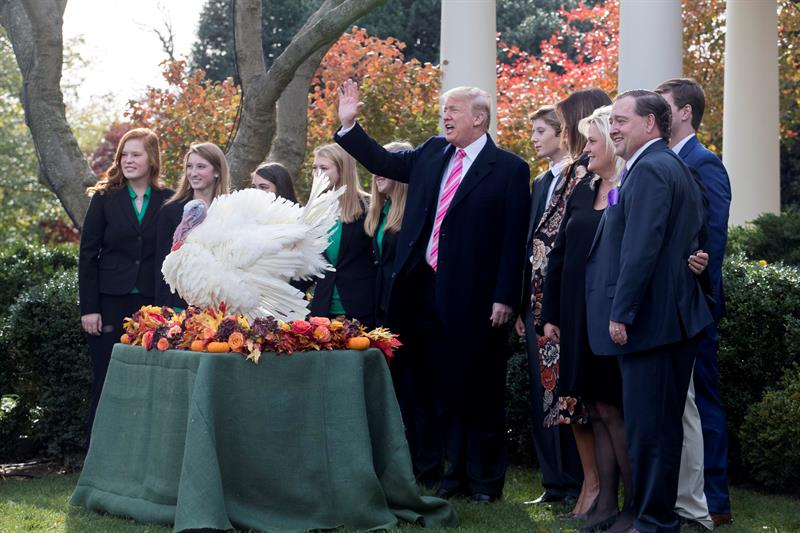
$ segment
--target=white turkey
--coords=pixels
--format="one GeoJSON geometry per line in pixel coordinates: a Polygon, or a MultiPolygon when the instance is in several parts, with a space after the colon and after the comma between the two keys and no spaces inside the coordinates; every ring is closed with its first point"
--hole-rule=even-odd
{"type": "Polygon", "coordinates": [[[329,245],[328,235],[339,215],[339,198],[345,189],[329,190],[329,178],[318,174],[314,179],[307,204],[303,207],[288,200],[257,189],[247,189],[217,197],[208,208],[203,200],[193,200],[186,204],[181,222],[174,233],[172,250],[163,263],[162,272],[168,285],[190,304],[202,307],[225,303],[231,311],[249,317],[272,316],[285,321],[306,318],[308,303],[303,293],[288,284],[291,279],[308,279],[333,269],[322,254],[329,245]]]}

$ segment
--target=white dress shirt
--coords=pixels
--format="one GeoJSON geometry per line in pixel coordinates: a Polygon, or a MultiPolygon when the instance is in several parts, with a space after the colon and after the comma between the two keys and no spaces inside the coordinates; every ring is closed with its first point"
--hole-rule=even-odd
{"type": "MultiPolygon", "coordinates": [[[[459,177],[459,186],[463,180],[478,155],[487,143],[487,134],[483,134],[475,141],[463,149],[466,155],[462,160],[462,171],[459,177]]],[[[436,209],[438,209],[440,199],[446,182],[454,166],[457,148],[446,167],[440,182],[440,189],[437,196],[436,209]]],[[[430,236],[426,249],[425,257],[428,264],[432,264],[431,251],[433,243],[433,231],[430,236]]]]}

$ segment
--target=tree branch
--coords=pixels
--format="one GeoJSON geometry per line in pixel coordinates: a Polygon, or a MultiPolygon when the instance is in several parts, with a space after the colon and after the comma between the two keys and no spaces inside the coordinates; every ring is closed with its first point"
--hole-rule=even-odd
{"type": "Polygon", "coordinates": [[[386,0],[325,0],[318,10],[311,15],[303,27],[266,72],[261,47],[261,8],[259,0],[235,0],[235,45],[239,72],[242,82],[243,106],[239,130],[228,152],[228,159],[234,182],[240,185],[246,184],[250,173],[263,159],[269,150],[276,128],[275,104],[300,67],[310,55],[325,45],[330,46],[353,22],[386,0]]]}
{"type": "Polygon", "coordinates": [[[77,227],[81,226],[88,204],[84,189],[96,181],[96,177],[91,171],[67,122],[63,96],[60,85],[63,56],[62,25],[66,0],[23,0],[19,2],[4,2],[0,4],[0,22],[8,33],[23,79],[21,98],[27,124],[30,130],[38,158],[40,179],[49,186],[59,199],[69,216],[77,227]]]}

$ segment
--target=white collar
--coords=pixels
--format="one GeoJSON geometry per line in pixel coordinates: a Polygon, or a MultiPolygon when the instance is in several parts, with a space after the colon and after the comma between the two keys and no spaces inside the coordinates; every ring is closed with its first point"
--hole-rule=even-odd
{"type": "MultiPolygon", "coordinates": [[[[487,134],[484,134],[467,146],[462,149],[465,151],[466,156],[470,161],[474,161],[487,143],[487,134]]],[[[456,152],[458,149],[456,147],[456,152]]]]}
{"type": "Polygon", "coordinates": [[[638,158],[649,146],[653,144],[657,141],[661,140],[661,136],[656,138],[652,139],[643,145],[627,160],[626,165],[627,170],[631,170],[630,169],[634,163],[638,158]]]}
{"type": "Polygon", "coordinates": [[[676,154],[679,154],[680,150],[686,145],[691,138],[695,136],[695,132],[692,132],[677,143],[672,149],[676,154]]]}
{"type": "Polygon", "coordinates": [[[559,178],[564,169],[568,164],[570,160],[569,156],[564,156],[561,160],[554,162],[550,161],[549,170],[551,171],[555,178],[559,178]]]}

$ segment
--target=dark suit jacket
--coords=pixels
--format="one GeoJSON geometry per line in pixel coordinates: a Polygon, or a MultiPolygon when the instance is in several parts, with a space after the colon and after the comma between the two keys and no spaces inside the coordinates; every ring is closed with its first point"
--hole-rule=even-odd
{"type": "Polygon", "coordinates": [[[663,140],[658,140],[646,149],[634,163],[621,187],[619,204],[606,208],[588,258],[586,277],[587,321],[592,352],[599,355],[613,355],[640,352],[693,337],[713,321],[698,280],[687,267],[686,261],[705,223],[702,193],[690,170],[663,140]],[[627,324],[628,342],[623,346],[615,345],[608,334],[609,320],[627,324]]]}
{"type": "Polygon", "coordinates": [[[705,147],[695,136],[690,139],[681,149],[679,155],[689,167],[696,171],[705,188],[708,202],[708,230],[706,244],[706,250],[709,254],[709,264],[707,268],[713,302],[711,310],[715,320],[721,319],[725,313],[725,304],[722,277],[722,265],[726,248],[729,212],[731,200],[731,191],[729,178],[726,170],[719,158],[705,147]]]}
{"type": "MultiPolygon", "coordinates": [[[[529,214],[529,167],[521,158],[497,147],[489,137],[487,143],[467,172],[455,194],[440,229],[436,296],[437,312],[447,330],[452,332],[453,348],[448,354],[442,354],[442,365],[465,370],[478,361],[487,362],[497,359],[496,350],[490,350],[488,342],[494,338],[489,319],[494,301],[518,308],[525,247],[525,235],[529,214]]],[[[390,291],[388,322],[392,328],[404,316],[414,315],[418,303],[401,297],[413,293],[407,283],[409,274],[425,260],[425,253],[431,233],[443,174],[455,150],[443,137],[433,137],[413,150],[395,153],[387,152],[357,125],[336,141],[372,173],[409,184],[404,221],[399,235],[390,291]]]]}
{"type": "Polygon", "coordinates": [[[377,230],[375,235],[372,239],[372,245],[377,271],[375,293],[376,300],[375,309],[376,315],[375,320],[377,326],[385,326],[388,307],[393,268],[396,255],[398,233],[384,232],[382,246],[382,250],[378,249],[377,234],[377,230]]]}
{"type": "Polygon", "coordinates": [[[162,274],[161,269],[165,258],[170,252],[174,233],[182,218],[184,207],[189,200],[163,205],[158,216],[156,235],[155,282],[155,305],[182,308],[186,309],[187,303],[176,293],[172,293],[162,274]]]}
{"type": "Polygon", "coordinates": [[[95,194],[90,201],[81,235],[79,258],[79,289],[81,314],[99,313],[101,294],[120,295],[128,294],[136,287],[144,297],[152,299],[155,293],[154,276],[156,229],[157,215],[164,201],[172,195],[171,189],[152,190],[149,203],[141,224],[137,220],[127,188],[123,186],[115,190],[95,194]]]}
{"type": "Polygon", "coordinates": [[[348,318],[355,318],[371,328],[374,322],[375,287],[376,267],[372,249],[371,239],[364,231],[364,214],[355,221],[343,224],[339,254],[335,266],[336,272],[328,271],[324,277],[317,282],[310,308],[311,316],[326,316],[329,312],[334,286],[338,288],[341,301],[348,318]]]}

